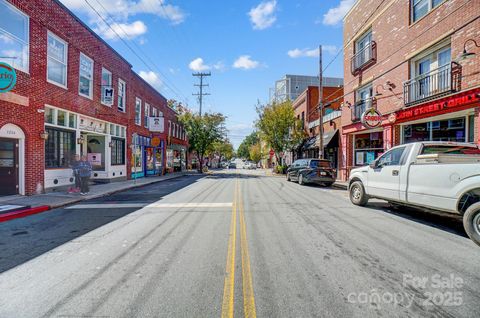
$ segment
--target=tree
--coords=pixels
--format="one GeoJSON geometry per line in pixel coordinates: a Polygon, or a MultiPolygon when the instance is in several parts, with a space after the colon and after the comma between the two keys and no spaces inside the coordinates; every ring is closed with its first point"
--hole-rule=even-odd
{"type": "Polygon", "coordinates": [[[260,143],[256,143],[250,147],[250,151],[249,152],[250,158],[253,162],[257,163],[262,159],[262,155],[260,143]]]}
{"type": "Polygon", "coordinates": [[[259,137],[257,132],[252,132],[251,134],[246,137],[245,138],[240,145],[237,152],[238,156],[245,159],[249,160],[253,159],[250,156],[250,150],[251,146],[258,143],[259,141],[259,137]]]}
{"type": "Polygon", "coordinates": [[[212,144],[212,147],[207,152],[208,155],[213,154],[215,154],[219,156],[221,161],[224,159],[229,160],[234,156],[234,150],[233,146],[228,139],[218,141],[212,144]]]}
{"type": "Polygon", "coordinates": [[[270,105],[257,105],[257,111],[259,118],[256,123],[256,125],[260,132],[262,138],[275,152],[277,162],[280,162],[279,153],[290,149],[301,141],[306,136],[302,126],[301,121],[295,118],[294,110],[290,101],[286,101],[281,103],[274,103],[270,105]]]}
{"type": "Polygon", "coordinates": [[[224,122],[225,124],[225,116],[219,113],[206,113],[202,116],[187,112],[180,115],[179,120],[184,126],[188,136],[188,140],[190,148],[189,151],[196,151],[200,164],[200,171],[203,172],[203,163],[204,157],[207,151],[211,150],[216,142],[221,142],[225,133],[224,122]]]}

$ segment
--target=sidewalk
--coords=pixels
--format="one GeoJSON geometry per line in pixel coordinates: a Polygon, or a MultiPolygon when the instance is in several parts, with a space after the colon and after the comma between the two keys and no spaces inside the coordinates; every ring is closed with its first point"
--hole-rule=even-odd
{"type": "Polygon", "coordinates": [[[137,179],[136,182],[134,180],[130,180],[103,184],[92,185],[90,188],[90,194],[83,196],[77,193],[75,194],[71,194],[64,192],[55,192],[37,195],[27,196],[18,195],[5,197],[0,197],[0,206],[5,205],[11,205],[28,206],[34,208],[36,207],[47,206],[51,209],[90,199],[97,198],[121,191],[133,188],[155,183],[183,176],[197,173],[193,171],[186,172],[183,172],[168,174],[164,176],[157,176],[137,179]]]}

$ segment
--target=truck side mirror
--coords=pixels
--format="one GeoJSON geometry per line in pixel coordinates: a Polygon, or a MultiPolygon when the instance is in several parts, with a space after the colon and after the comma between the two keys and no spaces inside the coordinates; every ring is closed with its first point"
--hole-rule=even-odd
{"type": "Polygon", "coordinates": [[[374,169],[377,168],[377,161],[375,160],[373,161],[369,164],[370,168],[374,169]]]}

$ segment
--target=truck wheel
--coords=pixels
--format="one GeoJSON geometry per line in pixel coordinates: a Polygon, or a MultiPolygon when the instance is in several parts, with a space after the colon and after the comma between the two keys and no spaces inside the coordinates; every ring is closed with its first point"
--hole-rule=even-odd
{"type": "Polygon", "coordinates": [[[470,238],[473,242],[480,246],[480,202],[471,205],[466,211],[463,217],[463,222],[465,230],[470,238]]]}
{"type": "Polygon", "coordinates": [[[299,174],[298,179],[298,184],[301,185],[305,185],[303,178],[303,175],[301,174],[299,174]]]}
{"type": "Polygon", "coordinates": [[[362,182],[358,181],[354,181],[350,187],[350,189],[349,194],[351,202],[356,205],[363,206],[364,206],[368,203],[368,199],[369,199],[365,192],[364,186],[363,186],[362,182]]]}

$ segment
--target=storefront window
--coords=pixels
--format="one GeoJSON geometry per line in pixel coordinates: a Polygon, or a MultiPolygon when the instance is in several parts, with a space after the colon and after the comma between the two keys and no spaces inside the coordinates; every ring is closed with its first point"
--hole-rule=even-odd
{"type": "Polygon", "coordinates": [[[47,169],[56,168],[69,168],[71,160],[73,160],[75,155],[75,133],[73,132],[50,128],[45,129],[48,134],[48,138],[45,143],[45,166],[47,169]]]}
{"type": "Polygon", "coordinates": [[[475,130],[474,125],[475,118],[474,115],[470,115],[472,116],[469,116],[469,127],[468,132],[469,130],[468,142],[475,142],[474,137],[475,130]]]}
{"type": "Polygon", "coordinates": [[[54,124],[54,117],[55,119],[54,112],[55,110],[51,108],[45,107],[44,118],[45,116],[45,123],[54,124]]]}
{"type": "Polygon", "coordinates": [[[76,128],[76,115],[74,114],[69,114],[69,127],[72,128],[76,128]]]}
{"type": "Polygon", "coordinates": [[[142,172],[143,168],[142,167],[142,147],[138,146],[135,146],[132,155],[132,160],[131,164],[132,168],[132,173],[142,172]]]}
{"type": "Polygon", "coordinates": [[[407,125],[403,127],[403,131],[404,143],[408,143],[420,141],[442,141],[465,142],[467,137],[466,132],[466,121],[464,116],[459,118],[450,119],[439,121],[433,121],[431,122],[407,125]]]}
{"type": "Polygon", "coordinates": [[[147,170],[151,170],[149,171],[155,170],[154,157],[154,153],[153,148],[148,147],[148,148],[145,149],[146,156],[146,160],[147,170]]]}
{"type": "Polygon", "coordinates": [[[111,165],[124,165],[125,163],[125,141],[122,139],[112,138],[111,159],[111,165]]]}
{"type": "Polygon", "coordinates": [[[374,132],[370,133],[360,134],[355,136],[355,150],[354,165],[357,166],[367,165],[377,158],[379,154],[383,153],[384,150],[383,145],[383,132],[374,132]]]}
{"type": "Polygon", "coordinates": [[[58,110],[57,113],[57,125],[62,126],[66,126],[66,122],[65,124],[66,118],[66,112],[64,111],[58,110]]]}

